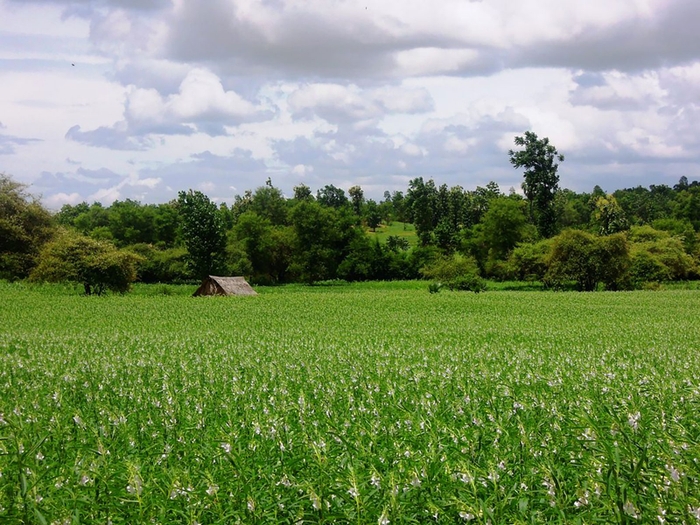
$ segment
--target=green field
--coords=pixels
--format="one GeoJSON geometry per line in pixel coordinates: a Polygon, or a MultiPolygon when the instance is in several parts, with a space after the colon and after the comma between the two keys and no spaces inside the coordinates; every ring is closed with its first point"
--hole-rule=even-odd
{"type": "Polygon", "coordinates": [[[410,246],[416,246],[418,243],[418,238],[413,224],[398,222],[393,222],[389,225],[383,224],[376,229],[376,232],[368,231],[369,238],[378,238],[380,242],[385,243],[389,236],[396,236],[407,239],[410,246]]]}
{"type": "Polygon", "coordinates": [[[496,292],[428,294],[424,286],[288,287],[262,290],[257,298],[191,298],[182,294],[81,297],[68,288],[0,284],[0,523],[115,523],[358,523],[700,523],[700,294],[694,291],[603,293],[496,292]]]}

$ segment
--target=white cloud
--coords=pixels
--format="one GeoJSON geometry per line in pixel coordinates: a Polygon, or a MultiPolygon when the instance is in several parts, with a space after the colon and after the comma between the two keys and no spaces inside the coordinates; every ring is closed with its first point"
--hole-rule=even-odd
{"type": "Polygon", "coordinates": [[[698,0],[591,0],[583,3],[554,0],[441,1],[439,6],[420,0],[377,0],[367,3],[332,0],[105,0],[1,0],[0,5],[0,85],[4,86],[0,109],[5,128],[0,136],[1,170],[41,186],[42,192],[54,199],[138,197],[157,203],[172,197],[175,191],[207,182],[218,200],[230,198],[231,185],[242,190],[262,184],[270,176],[287,192],[302,179],[310,186],[363,184],[369,197],[383,188],[404,189],[409,177],[420,176],[467,187],[497,179],[503,186],[518,185],[520,174],[509,166],[506,153],[516,135],[530,129],[548,138],[568,157],[561,169],[562,185],[588,191],[594,184],[663,183],[665,176],[700,177],[700,106],[700,34],[695,27],[700,13],[698,0]]]}
{"type": "Polygon", "coordinates": [[[79,194],[75,192],[68,194],[61,192],[50,196],[43,199],[43,204],[47,206],[50,209],[55,210],[59,209],[65,204],[75,205],[79,203],[83,200],[79,194]]]}
{"type": "Polygon", "coordinates": [[[405,113],[424,113],[433,110],[433,101],[428,91],[424,89],[406,88],[394,86],[387,86],[376,89],[362,89],[355,85],[326,84],[316,83],[302,86],[288,96],[288,103],[293,115],[309,117],[315,115],[334,123],[348,121],[372,122],[388,114],[405,113]]]}

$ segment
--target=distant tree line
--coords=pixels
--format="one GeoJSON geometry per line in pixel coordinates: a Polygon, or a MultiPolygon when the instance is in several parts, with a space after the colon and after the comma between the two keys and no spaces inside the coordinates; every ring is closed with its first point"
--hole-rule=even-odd
{"type": "Polygon", "coordinates": [[[288,198],[268,180],[265,185],[236,196],[232,204],[216,204],[201,192],[192,190],[179,192],[178,200],[151,206],[127,199],[105,207],[99,203],[66,205],[53,216],[19,183],[0,175],[0,279],[68,280],[83,284],[87,293],[127,290],[131,282],[189,282],[210,274],[243,274],[256,284],[274,284],[334,280],[388,280],[429,278],[457,289],[482,289],[479,279],[538,280],[553,288],[575,286],[582,290],[639,288],[665,281],[700,277],[700,183],[682,177],[675,186],[655,185],[618,190],[608,194],[597,186],[588,194],[559,188],[558,163],[565,160],[547,140],[529,132],[515,140],[520,149],[509,152],[510,161],[516,169],[524,169],[523,195],[512,189],[505,195],[495,182],[469,190],[415,177],[404,191],[385,192],[381,200],[366,199],[360,185],[346,191],[329,184],[315,191],[301,183],[288,198]],[[367,233],[396,222],[414,225],[417,242],[412,246],[403,235],[380,238],[367,233]]]}

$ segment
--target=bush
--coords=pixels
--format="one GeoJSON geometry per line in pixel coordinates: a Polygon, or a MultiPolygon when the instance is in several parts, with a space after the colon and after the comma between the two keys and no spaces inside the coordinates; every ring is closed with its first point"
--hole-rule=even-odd
{"type": "Polygon", "coordinates": [[[73,232],[63,231],[56,238],[45,245],[39,256],[39,263],[30,276],[31,280],[36,281],[61,282],[66,281],[82,284],[86,295],[100,295],[109,290],[121,293],[127,292],[137,276],[136,266],[143,259],[133,252],[118,250],[111,243],[98,241],[73,232]]]}
{"type": "Polygon", "coordinates": [[[442,288],[442,283],[433,282],[428,284],[428,290],[431,295],[432,294],[438,293],[440,292],[442,288]]]}
{"type": "Polygon", "coordinates": [[[184,282],[190,280],[194,277],[188,269],[187,258],[187,250],[183,247],[160,250],[149,244],[137,244],[128,247],[127,250],[139,256],[140,260],[137,266],[137,281],[145,283],[165,283],[184,282]]]}
{"type": "Polygon", "coordinates": [[[459,276],[452,280],[447,282],[446,284],[450,290],[467,291],[478,293],[486,290],[486,283],[482,278],[477,275],[472,273],[463,276],[459,276]]]}
{"type": "Polygon", "coordinates": [[[426,278],[432,279],[441,283],[451,290],[462,290],[478,292],[485,290],[485,284],[479,275],[476,262],[473,258],[456,254],[449,257],[441,257],[436,259],[421,270],[422,275],[426,278]]]}
{"type": "Polygon", "coordinates": [[[578,230],[566,230],[552,240],[552,248],[547,260],[548,269],[544,279],[545,284],[552,287],[560,287],[565,281],[575,281],[579,290],[588,291],[596,290],[598,283],[603,283],[607,289],[618,289],[621,285],[630,264],[629,248],[624,234],[615,234],[603,237],[597,237],[589,233],[578,230]]]}
{"type": "Polygon", "coordinates": [[[695,275],[696,269],[694,258],[685,252],[682,240],[677,237],[661,237],[656,240],[634,244],[632,246],[632,265],[630,269],[630,276],[633,282],[638,283],[650,281],[683,280],[695,275]]]}
{"type": "Polygon", "coordinates": [[[545,240],[535,243],[523,243],[518,245],[512,252],[508,260],[509,270],[511,277],[521,281],[539,281],[543,280],[547,271],[547,258],[551,250],[551,240],[545,240]]]}

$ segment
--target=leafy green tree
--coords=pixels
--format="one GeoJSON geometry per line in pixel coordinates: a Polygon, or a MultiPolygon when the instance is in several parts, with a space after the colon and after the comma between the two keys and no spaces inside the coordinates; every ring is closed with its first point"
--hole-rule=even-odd
{"type": "Polygon", "coordinates": [[[73,221],[73,226],[80,232],[88,236],[94,229],[101,227],[109,228],[109,211],[100,202],[94,202],[89,208],[88,210],[78,215],[73,221]]]}
{"type": "Polygon", "coordinates": [[[398,253],[403,251],[404,252],[409,250],[410,246],[408,239],[397,235],[389,235],[386,240],[386,246],[389,251],[398,253]]]}
{"type": "Polygon", "coordinates": [[[549,143],[549,138],[539,139],[534,132],[528,131],[523,135],[515,137],[515,145],[525,147],[519,151],[509,150],[510,163],[516,168],[526,168],[522,188],[530,205],[530,217],[535,223],[540,234],[544,237],[549,237],[555,232],[556,218],[554,204],[554,198],[559,187],[558,162],[564,161],[564,156],[558,153],[555,147],[549,143]]]}
{"type": "Polygon", "coordinates": [[[270,254],[272,247],[271,233],[272,229],[272,225],[269,219],[263,217],[252,211],[248,211],[240,216],[236,225],[233,230],[233,234],[238,242],[240,242],[252,266],[252,273],[249,277],[258,276],[265,276],[269,275],[270,269],[270,254]]]}
{"type": "Polygon", "coordinates": [[[311,190],[308,185],[303,184],[299,184],[293,188],[294,196],[294,201],[301,201],[314,200],[314,198],[311,190]]]}
{"type": "Polygon", "coordinates": [[[645,226],[631,228],[628,237],[631,244],[632,263],[631,276],[635,284],[646,282],[686,279],[697,274],[697,269],[693,257],[685,251],[683,238],[664,231],[656,230],[646,224],[645,226]]]}
{"type": "Polygon", "coordinates": [[[54,216],[58,224],[64,226],[74,226],[74,221],[80,214],[88,212],[90,208],[86,202],[83,202],[76,205],[64,204],[59,212],[54,216]]]}
{"type": "Polygon", "coordinates": [[[489,248],[489,258],[497,260],[504,260],[512,249],[527,236],[527,218],[525,214],[525,204],[521,199],[509,197],[501,197],[492,200],[488,210],[481,221],[482,227],[481,231],[484,243],[489,248]]]}
{"type": "Polygon", "coordinates": [[[512,251],[509,257],[508,262],[509,271],[512,278],[522,281],[539,281],[543,280],[547,271],[547,262],[552,243],[551,239],[546,239],[535,243],[522,243],[516,246],[512,251]]]}
{"type": "Polygon", "coordinates": [[[60,282],[67,281],[82,284],[86,295],[100,295],[109,290],[120,293],[126,293],[137,276],[137,264],[143,259],[133,252],[117,249],[112,243],[96,240],[67,230],[60,233],[43,247],[39,259],[39,263],[29,277],[34,281],[60,282]]]}
{"type": "Polygon", "coordinates": [[[363,212],[364,203],[365,203],[364,193],[361,187],[356,185],[349,188],[348,193],[350,196],[350,201],[354,212],[358,217],[362,216],[363,212]]]}
{"type": "Polygon", "coordinates": [[[391,202],[395,220],[405,223],[410,220],[407,214],[405,198],[403,192],[399,191],[394,191],[391,195],[391,202]]]}
{"type": "Polygon", "coordinates": [[[189,190],[189,192],[179,191],[178,206],[181,218],[182,232],[184,242],[189,254],[189,263],[194,274],[199,278],[203,278],[222,268],[223,259],[226,247],[226,240],[222,218],[216,205],[205,195],[198,191],[189,190]]]}
{"type": "Polygon", "coordinates": [[[163,283],[184,282],[192,278],[187,262],[188,251],[183,247],[175,247],[163,249],[156,248],[151,244],[140,243],[123,248],[135,254],[141,258],[137,265],[137,281],[145,283],[163,283]]]}
{"type": "Polygon", "coordinates": [[[424,246],[432,243],[432,233],[438,223],[437,209],[437,201],[438,191],[432,179],[425,183],[422,177],[418,177],[409,182],[409,188],[406,196],[405,203],[408,213],[409,220],[414,224],[420,243],[424,246]]]}
{"type": "Polygon", "coordinates": [[[245,274],[251,277],[256,283],[275,284],[285,281],[295,245],[294,231],[293,227],[275,226],[266,218],[262,217],[253,212],[247,212],[240,216],[238,222],[231,233],[243,249],[251,266],[245,274]]]}
{"type": "Polygon", "coordinates": [[[618,203],[613,195],[608,194],[604,197],[600,197],[596,200],[595,205],[596,209],[595,214],[595,218],[599,226],[599,233],[602,235],[608,235],[624,231],[628,229],[629,225],[623,209],[618,203]]]}
{"type": "Polygon", "coordinates": [[[156,243],[155,228],[155,214],[152,206],[142,206],[139,202],[129,199],[122,201],[116,201],[108,208],[108,227],[116,244],[122,246],[139,243],[156,243]]]}
{"type": "Polygon", "coordinates": [[[154,228],[156,243],[165,248],[171,248],[179,244],[179,233],[180,219],[176,201],[172,201],[168,203],[157,205],[154,212],[154,228]]]}
{"type": "Polygon", "coordinates": [[[598,283],[603,283],[609,289],[616,289],[624,278],[630,264],[629,246],[624,234],[615,234],[603,237],[598,237],[586,232],[578,230],[566,230],[552,240],[552,247],[547,261],[548,270],[544,280],[549,284],[555,286],[561,285],[566,281],[576,281],[579,290],[586,291],[596,290],[598,283]]]}
{"type": "Polygon", "coordinates": [[[250,210],[254,212],[261,217],[268,219],[272,225],[283,225],[287,224],[288,216],[288,209],[287,202],[280,189],[269,185],[257,188],[252,197],[250,210]]]}
{"type": "Polygon", "coordinates": [[[39,201],[26,192],[26,186],[13,180],[8,176],[0,174],[0,278],[13,280],[27,277],[32,268],[36,265],[39,251],[43,245],[53,234],[53,222],[49,212],[42,207],[39,201]]]}
{"type": "Polygon", "coordinates": [[[378,204],[373,200],[371,199],[367,201],[365,208],[365,218],[368,226],[374,233],[379,225],[380,225],[382,218],[381,210],[378,204]]]}
{"type": "Polygon", "coordinates": [[[323,206],[338,209],[348,204],[348,200],[343,189],[331,185],[327,185],[317,191],[316,201],[323,206]]]}
{"type": "Polygon", "coordinates": [[[355,216],[348,208],[342,209],[334,209],[313,201],[301,201],[293,208],[290,215],[291,222],[294,229],[296,242],[292,264],[290,270],[294,273],[303,281],[310,283],[317,281],[336,278],[338,266],[348,253],[350,243],[356,235],[365,236],[361,228],[355,228],[355,216]]]}
{"type": "Polygon", "coordinates": [[[234,225],[237,220],[239,216],[248,211],[252,209],[253,194],[251,190],[246,190],[243,196],[237,195],[234,198],[234,202],[231,206],[230,211],[232,222],[234,225]]]}

